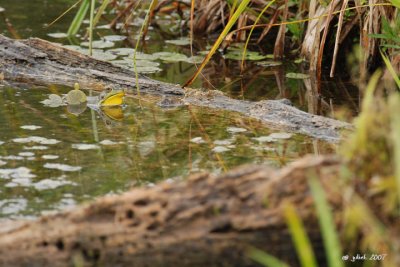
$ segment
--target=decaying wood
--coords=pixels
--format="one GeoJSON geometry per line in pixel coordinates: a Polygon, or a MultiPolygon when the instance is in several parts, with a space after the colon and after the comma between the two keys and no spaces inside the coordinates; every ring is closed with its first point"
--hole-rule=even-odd
{"type": "MultiPolygon", "coordinates": [[[[325,157],[307,157],[280,170],[259,166],[242,167],[223,175],[197,174],[184,181],[159,184],[152,188],[135,189],[119,196],[109,196],[103,197],[94,202],[70,211],[43,217],[35,221],[16,225],[13,229],[0,229],[0,266],[56,267],[61,266],[150,266],[154,267],[185,266],[258,266],[246,256],[250,247],[257,247],[296,266],[297,260],[281,209],[286,201],[293,203],[306,226],[310,238],[320,260],[323,261],[322,248],[317,219],[314,215],[314,203],[310,195],[307,178],[311,173],[319,178],[325,188],[331,188],[330,184],[338,177],[340,169],[338,159],[325,157]]],[[[341,201],[331,190],[327,190],[327,196],[334,209],[340,209],[341,201]]]]}
{"type": "MultiPolygon", "coordinates": [[[[55,44],[39,39],[31,39],[19,41],[10,39],[0,35],[0,72],[6,82],[14,82],[27,83],[46,86],[50,84],[72,85],[78,81],[82,88],[100,90],[111,86],[117,89],[129,88],[134,94],[136,92],[135,83],[135,76],[133,72],[93,58],[55,44]]],[[[339,130],[351,127],[348,123],[343,122],[307,113],[299,110],[284,101],[274,100],[267,100],[256,102],[245,101],[232,99],[217,91],[205,91],[190,89],[182,89],[180,86],[161,82],[139,75],[140,90],[143,94],[162,95],[167,99],[161,103],[178,103],[234,111],[260,120],[268,124],[272,128],[299,133],[332,142],[337,142],[340,138],[339,130]]]]}

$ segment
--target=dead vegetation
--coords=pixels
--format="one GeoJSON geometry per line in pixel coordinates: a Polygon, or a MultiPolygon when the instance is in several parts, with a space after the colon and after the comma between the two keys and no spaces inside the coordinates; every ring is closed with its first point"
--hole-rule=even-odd
{"type": "MultiPolygon", "coordinates": [[[[330,64],[330,76],[334,76],[339,54],[349,52],[341,47],[348,42],[361,45],[364,57],[360,65],[362,72],[373,69],[380,62],[379,51],[380,45],[385,42],[384,38],[376,38],[371,35],[382,34],[384,19],[392,26],[396,23],[398,11],[389,1],[379,0],[359,1],[361,0],[303,1],[280,0],[276,1],[252,0],[236,22],[235,26],[225,38],[225,46],[232,42],[241,42],[245,41],[252,27],[256,29],[253,34],[252,39],[253,43],[274,42],[274,54],[278,59],[290,51],[297,50],[309,63],[309,69],[316,72],[320,76],[323,63],[330,64]],[[272,5],[265,9],[268,4],[272,5]]],[[[237,1],[210,0],[188,1],[163,0],[152,11],[152,25],[158,25],[154,15],[171,14],[178,14],[187,30],[192,30],[195,35],[213,35],[220,32],[227,24],[238,5],[237,1]],[[191,15],[191,2],[195,4],[191,15]]],[[[112,26],[119,22],[127,24],[132,18],[131,11],[139,4],[135,1],[120,1],[114,0],[111,5],[118,10],[118,14],[112,22],[112,26]]],[[[393,47],[388,49],[392,61],[396,65],[399,61],[398,48],[393,47]]]]}

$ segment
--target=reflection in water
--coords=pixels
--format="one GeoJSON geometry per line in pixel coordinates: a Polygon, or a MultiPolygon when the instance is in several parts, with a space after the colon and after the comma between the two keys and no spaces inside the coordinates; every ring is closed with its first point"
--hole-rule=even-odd
{"type": "MultiPolygon", "coordinates": [[[[150,185],[160,180],[185,176],[191,173],[205,170],[218,173],[244,163],[262,163],[281,166],[307,153],[322,154],[332,152],[336,146],[297,135],[271,132],[258,122],[233,113],[193,107],[179,107],[172,109],[162,109],[153,104],[143,101],[141,106],[136,99],[127,98],[125,107],[89,108],[85,105],[65,106],[59,95],[68,92],[68,88],[51,86],[47,89],[32,88],[28,90],[0,87],[0,164],[0,217],[36,216],[42,212],[60,209],[98,196],[120,192],[133,186],[150,185]]],[[[311,113],[330,114],[343,104],[356,112],[358,108],[357,90],[339,79],[322,81],[320,95],[311,79],[299,80],[286,78],[287,72],[301,72],[301,66],[293,62],[288,62],[259,65],[253,62],[246,62],[244,73],[240,72],[240,61],[228,59],[221,53],[213,57],[193,87],[221,90],[232,97],[254,101],[258,100],[287,98],[296,106],[311,113]]],[[[69,14],[49,29],[43,27],[76,1],[62,0],[30,0],[20,4],[16,1],[2,0],[0,5],[6,9],[4,14],[11,24],[6,26],[0,18],[0,33],[13,37],[39,37],[66,44],[80,45],[84,40],[59,39],[49,33],[66,32],[73,15],[69,14]],[[29,10],[42,10],[39,15],[29,10]]],[[[155,30],[151,31],[140,59],[142,70],[158,70],[150,77],[172,83],[184,83],[194,72],[196,68],[190,60],[190,47],[172,42],[165,42],[164,38],[173,39],[182,33],[172,33],[166,37],[155,30]],[[158,52],[172,52],[174,56],[166,59],[166,55],[158,52]],[[184,61],[170,62],[179,55],[184,61]],[[161,58],[155,60],[155,53],[161,58]]],[[[114,37],[106,42],[115,44],[112,53],[104,48],[98,48],[95,54],[123,61],[123,56],[129,56],[135,43],[134,37],[140,24],[135,21],[128,28],[127,38],[114,39],[117,33],[100,24],[96,31],[96,36],[114,37]]],[[[207,50],[212,40],[199,39],[194,41],[194,51],[198,54],[207,50]]],[[[252,47],[266,55],[271,52],[268,47],[252,47]]],[[[179,25],[172,26],[165,23],[167,29],[181,29],[179,25]]],[[[124,61],[128,67],[133,63],[124,61]]],[[[181,23],[177,20],[171,23],[181,23]]]]}
{"type": "Polygon", "coordinates": [[[280,166],[308,153],[327,153],[335,149],[334,145],[328,144],[301,136],[284,133],[274,133],[262,126],[259,122],[231,113],[193,107],[182,107],[164,110],[144,100],[141,108],[137,100],[127,97],[125,107],[105,108],[98,110],[64,106],[56,107],[49,107],[40,103],[52,93],[65,94],[69,89],[52,86],[50,90],[35,88],[27,90],[4,87],[0,92],[0,122],[3,126],[0,131],[0,216],[12,217],[36,215],[44,211],[57,209],[98,196],[123,191],[134,185],[148,185],[163,179],[185,176],[193,172],[208,170],[218,173],[243,163],[264,163],[280,166]]]}

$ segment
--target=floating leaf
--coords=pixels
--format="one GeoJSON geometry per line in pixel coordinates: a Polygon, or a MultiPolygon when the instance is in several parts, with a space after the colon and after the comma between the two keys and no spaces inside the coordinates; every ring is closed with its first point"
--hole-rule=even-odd
{"type": "MultiPolygon", "coordinates": [[[[161,71],[163,69],[157,68],[159,67],[147,66],[137,66],[136,69],[137,72],[140,73],[153,73],[161,71]]],[[[136,70],[133,68],[131,68],[132,71],[136,70]]]]}
{"type": "Polygon", "coordinates": [[[190,39],[185,37],[183,37],[178,39],[172,40],[166,40],[165,42],[169,44],[172,44],[180,46],[185,46],[190,44],[190,39]]]}
{"type": "Polygon", "coordinates": [[[99,149],[99,146],[95,144],[87,144],[83,143],[81,144],[72,144],[72,148],[79,150],[88,150],[99,149]]]}
{"type": "Polygon", "coordinates": [[[108,53],[110,53],[120,56],[133,56],[133,55],[135,51],[135,49],[131,48],[117,48],[113,49],[107,50],[108,53]]]}
{"type": "Polygon", "coordinates": [[[172,62],[187,61],[188,59],[188,57],[186,55],[178,53],[172,52],[159,52],[152,55],[156,56],[159,59],[168,62],[172,62]]]}
{"type": "Polygon", "coordinates": [[[287,73],[286,76],[287,78],[296,79],[306,79],[310,78],[310,75],[309,74],[297,73],[287,73]]]}
{"type": "Polygon", "coordinates": [[[230,151],[230,149],[226,147],[222,146],[217,146],[213,148],[212,151],[216,153],[221,153],[225,152],[230,151]]]}
{"type": "Polygon", "coordinates": [[[268,60],[266,61],[260,61],[256,63],[257,65],[265,67],[269,67],[278,66],[282,65],[282,62],[278,61],[274,61],[268,60]]]}
{"type": "Polygon", "coordinates": [[[29,136],[31,137],[21,138],[16,138],[12,139],[13,142],[18,143],[35,143],[47,145],[53,145],[58,143],[61,142],[55,139],[49,139],[44,137],[36,136],[29,136]]]}
{"type": "Polygon", "coordinates": [[[228,132],[233,133],[239,133],[246,132],[247,130],[243,128],[233,127],[228,127],[227,130],[228,132]]]}
{"type": "Polygon", "coordinates": [[[122,35],[107,35],[109,36],[105,36],[103,37],[105,41],[113,42],[122,41],[127,39],[127,37],[122,35]]]}
{"type": "MultiPolygon", "coordinates": [[[[102,49],[114,47],[115,43],[114,42],[99,40],[97,41],[93,41],[92,44],[92,48],[102,49]]],[[[88,47],[89,47],[89,42],[83,42],[82,41],[81,46],[88,47]]]]}
{"type": "Polygon", "coordinates": [[[204,57],[199,55],[195,55],[197,56],[194,56],[187,58],[186,62],[193,64],[199,64],[203,61],[204,57]]]}
{"type": "Polygon", "coordinates": [[[72,172],[79,171],[83,168],[79,166],[72,166],[64,164],[54,163],[45,163],[43,167],[45,168],[52,169],[56,169],[67,172],[72,172]]]}
{"type": "MultiPolygon", "coordinates": [[[[136,53],[135,59],[138,60],[156,60],[157,58],[157,56],[150,54],[140,53],[136,53]]],[[[133,60],[132,56],[131,58],[128,58],[132,61],[133,60]]]]}
{"type": "Polygon", "coordinates": [[[54,94],[50,94],[48,99],[46,99],[40,102],[42,103],[46,106],[53,107],[58,107],[62,105],[63,105],[63,103],[62,98],[58,95],[54,94]]]}
{"type": "MultiPolygon", "coordinates": [[[[24,125],[19,128],[27,130],[33,130],[31,131],[36,130],[42,128],[42,126],[30,125],[24,125]]],[[[1,141],[0,143],[1,145],[1,141]]]]}
{"type": "Polygon", "coordinates": [[[48,36],[56,39],[59,39],[68,37],[69,36],[65,33],[51,33],[47,34],[48,36]]]}
{"type": "MultiPolygon", "coordinates": [[[[244,59],[246,60],[255,61],[262,60],[267,58],[267,56],[263,55],[260,54],[260,53],[252,51],[247,51],[244,59]]],[[[235,60],[242,60],[243,55],[242,52],[243,51],[238,51],[234,50],[236,51],[230,51],[226,54],[224,56],[225,58],[235,60]]]]}
{"type": "Polygon", "coordinates": [[[293,135],[294,134],[283,132],[276,132],[278,133],[273,133],[268,136],[272,138],[275,139],[290,139],[293,135]]]}
{"type": "MultiPolygon", "coordinates": [[[[99,60],[108,61],[113,60],[117,58],[117,55],[112,54],[104,51],[100,49],[94,49],[92,50],[92,54],[91,56],[99,60]]],[[[80,50],[76,50],[78,51],[82,53],[82,54],[89,55],[89,51],[90,50],[81,48],[80,50]]]]}
{"type": "Polygon", "coordinates": [[[299,58],[295,60],[294,63],[299,64],[306,61],[304,58],[299,58]]]}

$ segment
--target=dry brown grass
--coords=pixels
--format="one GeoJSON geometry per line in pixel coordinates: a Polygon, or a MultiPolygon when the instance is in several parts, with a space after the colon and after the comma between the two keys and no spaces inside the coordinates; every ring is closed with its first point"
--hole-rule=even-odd
{"type": "MultiPolygon", "coordinates": [[[[295,4],[289,0],[279,0],[267,9],[257,24],[253,42],[262,43],[262,41],[275,42],[274,51],[275,57],[281,57],[291,49],[300,48],[301,54],[309,63],[309,69],[320,75],[322,67],[322,63],[331,65],[330,75],[334,76],[338,56],[346,51],[340,48],[345,41],[357,37],[364,53],[360,68],[364,72],[376,64],[379,54],[380,39],[370,37],[370,34],[380,34],[382,27],[382,16],[393,22],[398,11],[386,0],[369,0],[363,4],[361,0],[303,1],[299,1],[295,4]],[[299,21],[304,27],[304,32],[300,38],[299,42],[286,42],[292,37],[285,24],[299,21]],[[270,32],[274,27],[278,27],[277,31],[270,32]]],[[[186,21],[187,31],[191,28],[196,35],[210,35],[220,32],[225,26],[238,4],[234,1],[218,0],[194,0],[194,9],[193,20],[190,19],[191,0],[162,0],[153,11],[153,15],[164,13],[177,13],[186,21]]],[[[237,22],[236,26],[226,38],[225,46],[233,42],[241,42],[246,40],[248,32],[262,10],[271,1],[261,0],[252,0],[247,10],[243,12],[237,22]]],[[[114,0],[111,5],[118,10],[118,14],[111,24],[115,26],[116,22],[125,22],[130,18],[131,10],[137,6],[138,0],[130,0],[120,1],[114,0]]],[[[391,58],[394,63],[399,62],[398,55],[393,52],[391,58]]],[[[152,24],[157,24],[157,20],[152,20],[152,24]]]]}

